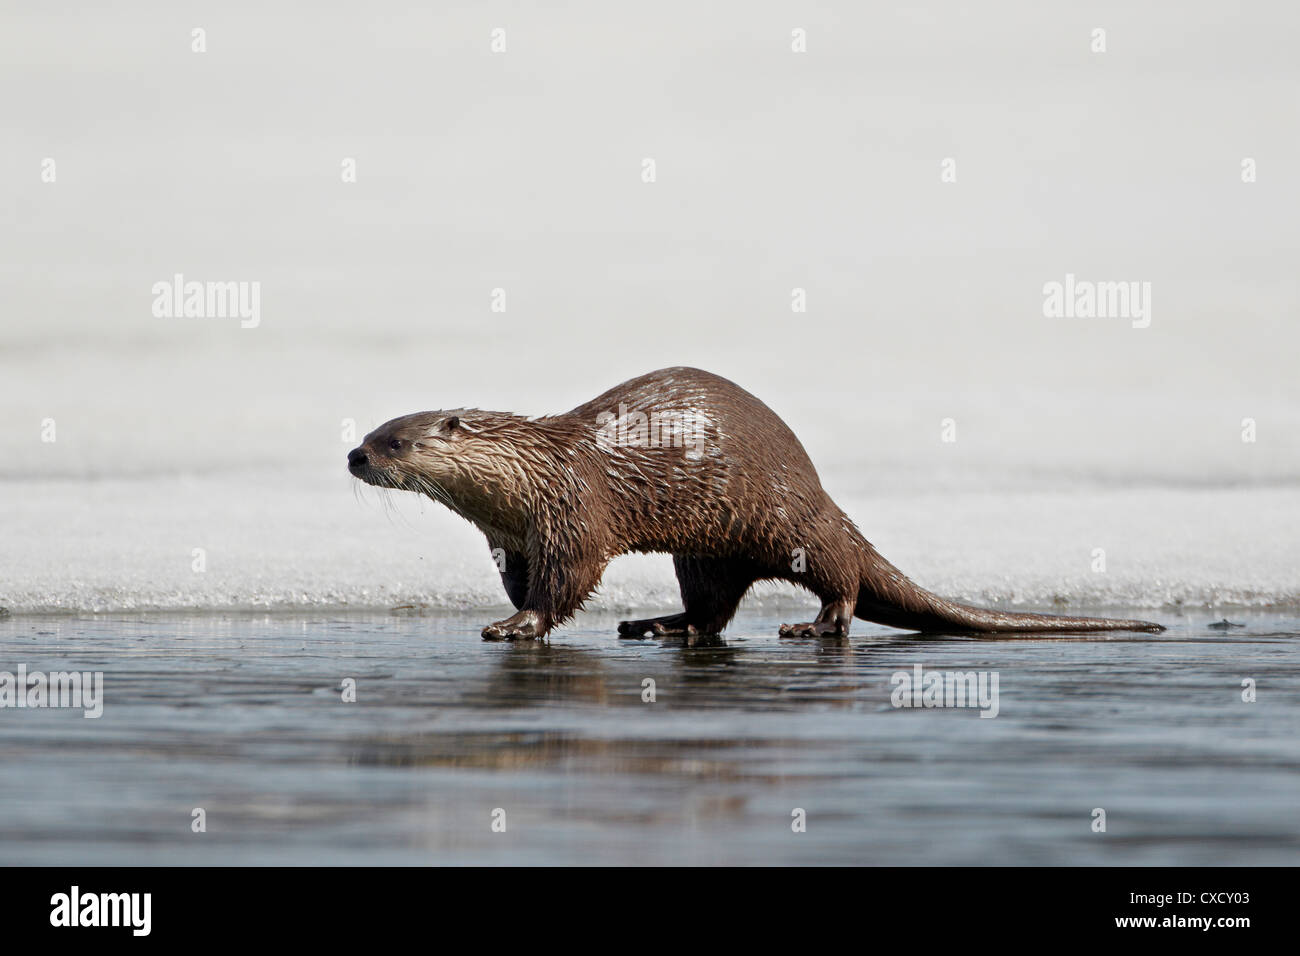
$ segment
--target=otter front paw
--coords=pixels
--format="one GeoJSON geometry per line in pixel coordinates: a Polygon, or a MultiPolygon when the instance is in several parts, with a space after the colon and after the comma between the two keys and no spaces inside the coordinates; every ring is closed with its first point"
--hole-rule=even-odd
{"type": "Polygon", "coordinates": [[[522,611],[510,618],[490,624],[482,630],[481,635],[484,640],[503,640],[534,639],[544,636],[544,632],[540,626],[535,613],[527,611],[522,611]]]}

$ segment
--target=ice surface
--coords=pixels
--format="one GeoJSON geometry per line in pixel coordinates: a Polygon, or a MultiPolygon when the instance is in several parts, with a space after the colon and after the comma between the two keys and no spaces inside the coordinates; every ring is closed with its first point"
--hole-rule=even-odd
{"type": "MultiPolygon", "coordinates": [[[[565,410],[638,373],[684,363],[729,376],[771,405],[802,439],[829,490],[887,556],[923,584],[960,598],[1038,606],[1296,603],[1300,589],[1300,393],[1296,387],[1300,182],[1300,129],[1292,122],[1290,12],[1262,8],[1225,23],[1215,3],[1186,4],[1176,43],[1164,13],[1132,11],[1121,47],[1100,58],[1037,8],[925,18],[838,9],[834,30],[812,24],[809,54],[791,56],[786,13],[761,3],[744,18],[673,0],[640,16],[515,11],[508,56],[489,54],[486,24],[474,9],[415,9],[358,24],[352,5],[318,4],[305,39],[300,15],[237,6],[212,16],[210,52],[198,57],[164,5],[127,21],[105,10],[23,9],[0,37],[0,86],[10,90],[0,182],[0,603],[16,610],[502,604],[485,544],[458,519],[395,495],[391,521],[373,491],[356,500],[343,468],[346,418],[362,433],[390,417],[422,409],[473,405],[532,414],[565,410]],[[1042,287],[1065,277],[1152,283],[1152,322],[1044,318],[1042,287]],[[156,318],[151,287],[179,273],[194,281],[259,281],[261,320],[156,318]],[[1242,156],[1258,158],[1259,182],[1240,181],[1242,156]],[[940,160],[957,159],[957,183],[939,182],[940,160]],[[357,159],[358,182],[341,182],[342,158],[357,159]],[[640,181],[645,156],[658,160],[658,181],[640,181]],[[57,161],[57,182],[40,181],[43,158],[57,161]],[[1093,548],[1106,549],[1106,572],[1091,570],[1093,548]],[[206,549],[206,572],[191,571],[194,548],[206,549]],[[805,290],[807,312],[791,312],[794,288],[805,290]],[[957,442],[940,441],[943,420],[955,421],[957,442]],[[1255,421],[1257,441],[1241,441],[1243,419],[1255,421]]],[[[599,601],[669,607],[677,598],[666,558],[616,561],[599,601]]]]}
{"type": "MultiPolygon", "coordinates": [[[[453,608],[503,606],[506,599],[481,533],[445,509],[409,494],[351,490],[340,466],[333,477],[304,473],[236,473],[193,477],[5,481],[4,548],[0,552],[0,603],[14,610],[124,610],[154,608],[385,608],[408,604],[453,608]],[[195,549],[202,549],[204,571],[195,571],[195,549]]],[[[1004,493],[942,492],[845,497],[841,502],[882,552],[924,586],[967,601],[1051,608],[1300,604],[1296,567],[1300,496],[1294,489],[1101,489],[1004,493]],[[1095,548],[1105,549],[1105,572],[1093,571],[1095,548]]],[[[663,556],[630,556],[613,562],[593,608],[678,607],[670,560],[663,556]]],[[[762,585],[750,600],[784,603],[813,599],[792,588],[762,585]]]]}

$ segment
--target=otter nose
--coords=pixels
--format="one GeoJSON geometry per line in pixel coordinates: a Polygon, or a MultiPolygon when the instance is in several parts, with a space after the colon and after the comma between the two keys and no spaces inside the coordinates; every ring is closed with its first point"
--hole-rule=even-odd
{"type": "Polygon", "coordinates": [[[361,448],[352,449],[348,454],[348,464],[349,468],[354,468],[364,466],[368,464],[368,457],[365,451],[361,448]]]}

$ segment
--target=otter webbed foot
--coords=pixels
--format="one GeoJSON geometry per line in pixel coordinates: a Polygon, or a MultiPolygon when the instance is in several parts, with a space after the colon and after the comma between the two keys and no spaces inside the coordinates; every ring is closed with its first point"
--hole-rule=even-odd
{"type": "Polygon", "coordinates": [[[642,638],[648,634],[654,636],[699,636],[710,632],[701,629],[688,621],[686,615],[684,613],[655,618],[620,622],[618,632],[621,637],[642,638]]]}
{"type": "Polygon", "coordinates": [[[818,621],[809,623],[789,624],[782,624],[779,633],[780,637],[837,637],[846,636],[847,630],[837,621],[818,621]]]}
{"type": "Polygon", "coordinates": [[[504,620],[492,623],[483,629],[481,633],[484,640],[511,640],[534,639],[543,637],[544,633],[536,612],[524,610],[504,620]]]}
{"type": "Polygon", "coordinates": [[[854,613],[854,603],[852,599],[824,603],[815,621],[810,623],[782,624],[779,633],[781,637],[847,637],[854,613]]]}

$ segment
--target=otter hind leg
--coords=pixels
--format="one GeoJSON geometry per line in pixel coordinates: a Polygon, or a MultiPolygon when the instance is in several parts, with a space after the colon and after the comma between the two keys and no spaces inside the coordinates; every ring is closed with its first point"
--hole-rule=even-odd
{"type": "Polygon", "coordinates": [[[622,637],[642,637],[648,633],[657,636],[694,636],[719,634],[734,615],[744,595],[759,576],[749,562],[740,559],[708,558],[685,555],[674,555],[674,564],[685,610],[681,613],[648,619],[620,622],[618,630],[622,637]]]}
{"type": "Polygon", "coordinates": [[[653,618],[619,622],[618,632],[621,636],[638,638],[650,634],[657,636],[685,636],[696,635],[700,633],[684,613],[653,618]]]}
{"type": "Polygon", "coordinates": [[[837,600],[824,603],[815,621],[807,623],[793,624],[783,624],[779,632],[781,637],[843,637],[848,635],[854,611],[854,603],[850,600],[837,600]]]}

